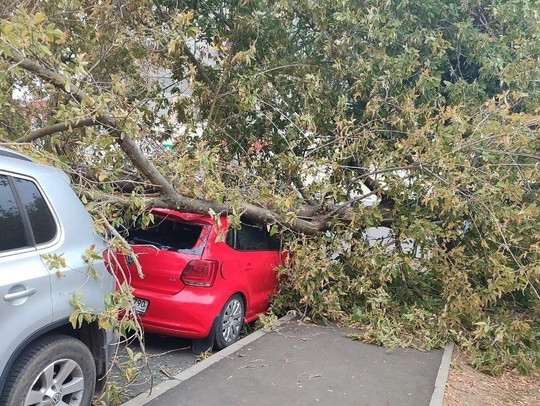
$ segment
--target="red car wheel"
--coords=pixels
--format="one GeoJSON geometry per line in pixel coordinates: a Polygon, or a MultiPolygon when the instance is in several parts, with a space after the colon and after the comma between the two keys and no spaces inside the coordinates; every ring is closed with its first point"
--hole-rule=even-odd
{"type": "Polygon", "coordinates": [[[215,347],[218,349],[222,349],[227,347],[237,341],[239,337],[243,323],[245,312],[243,298],[238,294],[234,294],[227,302],[224,306],[221,312],[216,325],[215,347]]]}

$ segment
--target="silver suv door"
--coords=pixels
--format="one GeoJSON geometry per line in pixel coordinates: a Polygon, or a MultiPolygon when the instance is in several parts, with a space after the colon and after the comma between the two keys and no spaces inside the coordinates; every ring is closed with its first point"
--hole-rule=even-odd
{"type": "MultiPolygon", "coordinates": [[[[20,344],[32,334],[44,326],[52,322],[52,306],[50,273],[35,248],[36,239],[50,238],[52,232],[56,234],[54,220],[51,225],[50,219],[39,218],[44,227],[40,235],[35,236],[30,233],[29,218],[50,215],[47,211],[47,207],[39,190],[36,185],[25,183],[30,181],[0,174],[0,332],[0,363],[4,363],[20,344]],[[30,194],[25,203],[15,192],[17,182],[30,194]]],[[[0,365],[2,371],[4,365],[0,365]]]]}

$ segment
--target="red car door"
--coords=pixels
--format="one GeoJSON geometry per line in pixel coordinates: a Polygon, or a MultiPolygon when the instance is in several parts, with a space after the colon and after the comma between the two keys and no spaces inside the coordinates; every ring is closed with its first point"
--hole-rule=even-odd
{"type": "Polygon", "coordinates": [[[268,309],[270,296],[276,291],[277,279],[275,267],[280,264],[280,255],[276,245],[272,243],[265,227],[243,224],[241,230],[235,230],[236,237],[235,246],[237,253],[237,257],[242,263],[241,267],[244,279],[245,279],[251,302],[246,310],[246,319],[258,314],[264,312],[268,309]]]}

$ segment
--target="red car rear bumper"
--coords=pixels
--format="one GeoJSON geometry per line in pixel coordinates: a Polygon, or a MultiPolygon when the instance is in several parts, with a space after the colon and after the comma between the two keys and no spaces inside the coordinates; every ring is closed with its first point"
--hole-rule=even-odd
{"type": "Polygon", "coordinates": [[[149,301],[146,313],[140,316],[143,327],[146,332],[189,338],[194,338],[198,339],[207,337],[214,321],[221,311],[221,305],[228,299],[212,289],[185,287],[182,291],[174,295],[165,294],[139,289],[135,289],[133,293],[135,297],[149,301]]]}

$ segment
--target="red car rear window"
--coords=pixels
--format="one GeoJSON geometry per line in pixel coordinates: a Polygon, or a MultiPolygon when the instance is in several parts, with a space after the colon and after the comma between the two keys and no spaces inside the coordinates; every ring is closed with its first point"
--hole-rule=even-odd
{"type": "Polygon", "coordinates": [[[145,229],[135,227],[129,230],[128,242],[132,244],[150,244],[155,245],[163,249],[190,250],[194,248],[201,235],[203,229],[202,225],[180,222],[173,219],[155,215],[154,219],[154,223],[145,229]]]}

